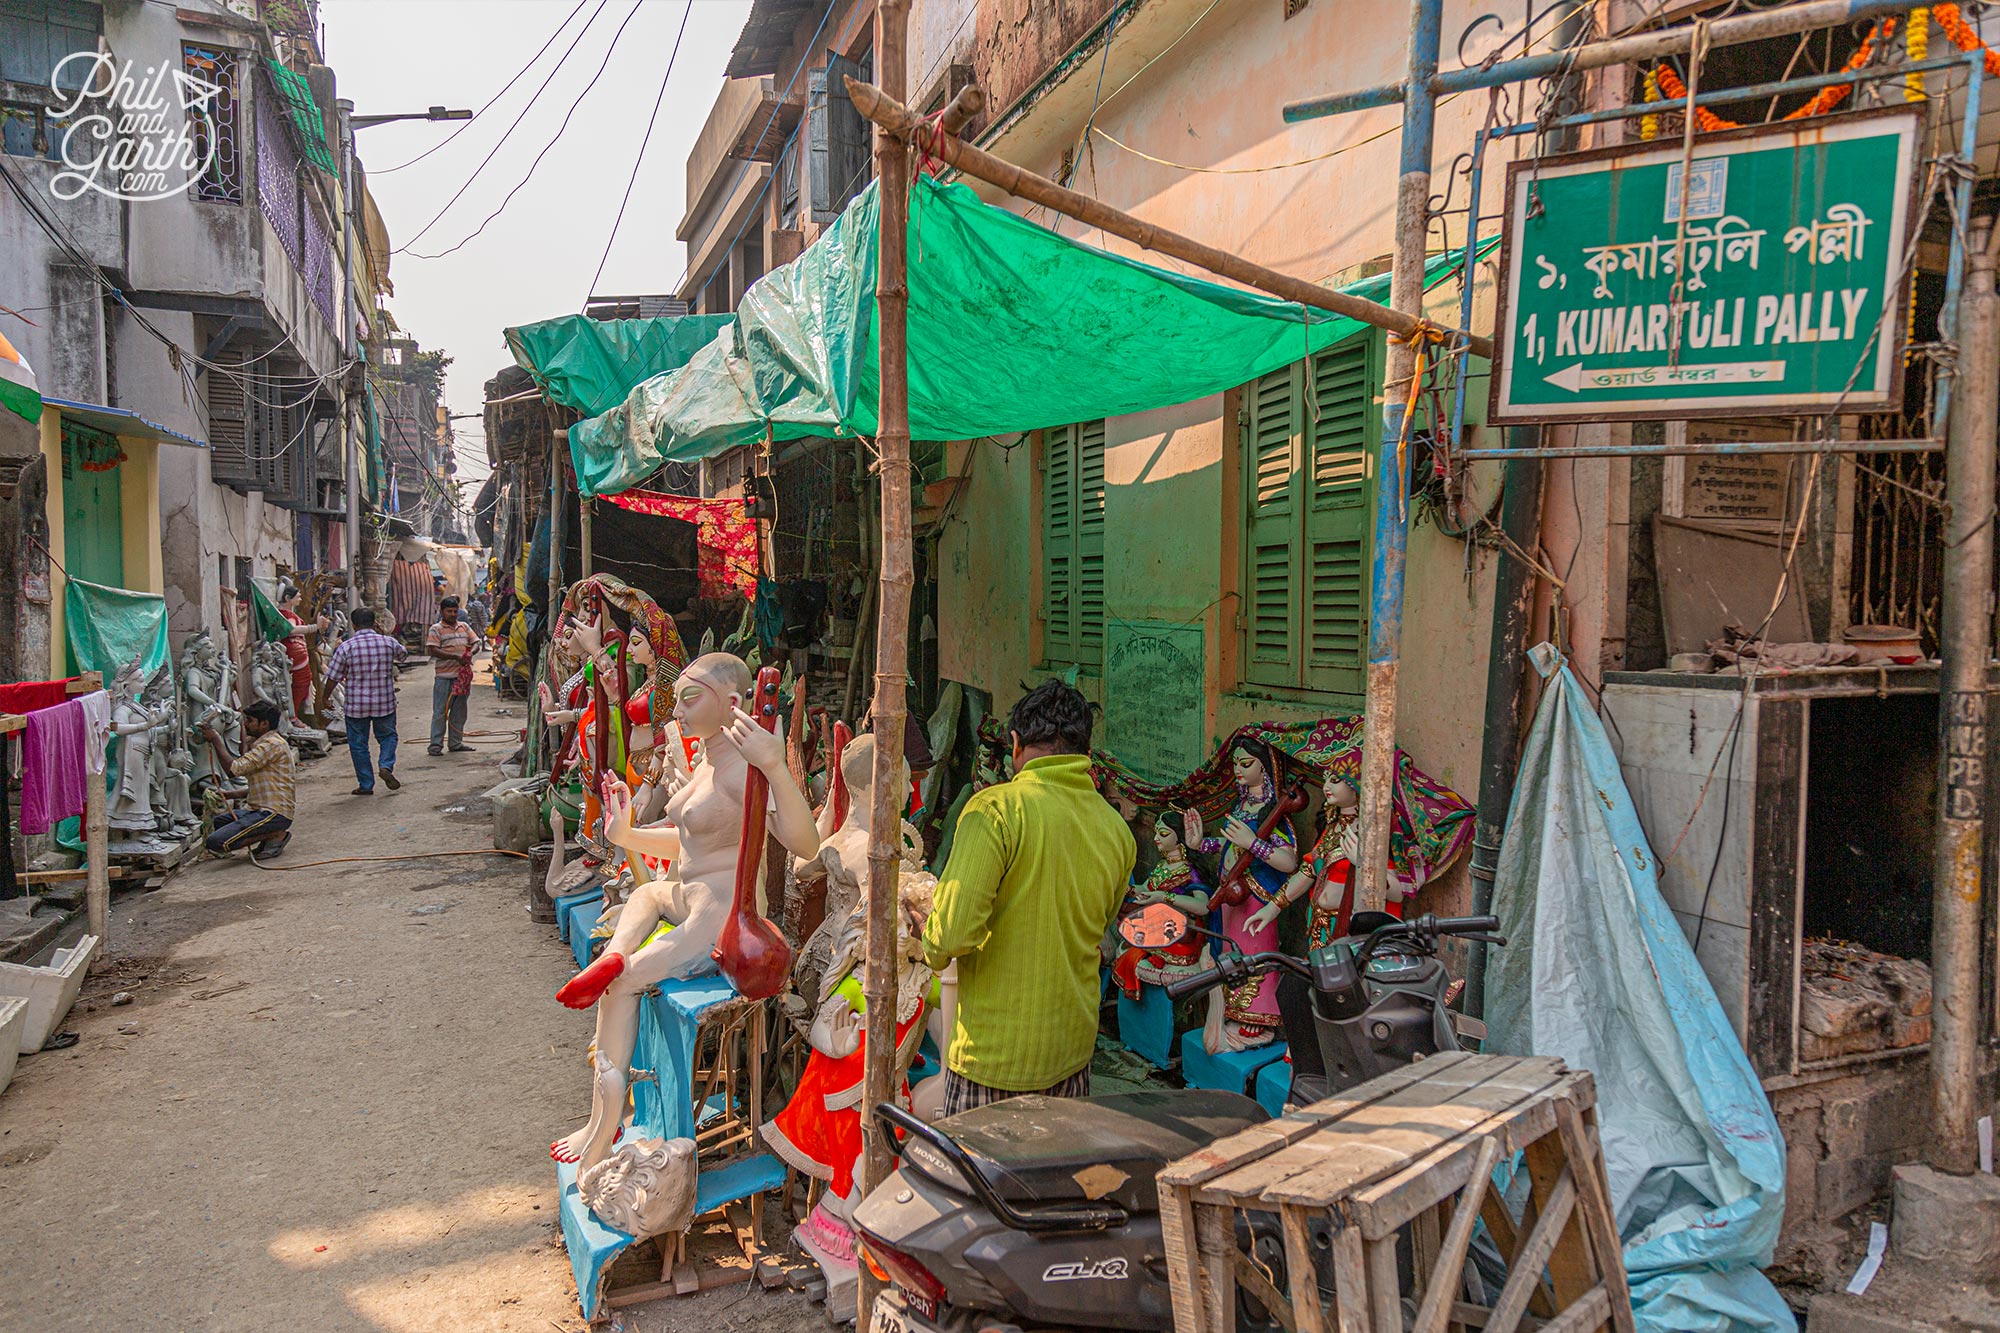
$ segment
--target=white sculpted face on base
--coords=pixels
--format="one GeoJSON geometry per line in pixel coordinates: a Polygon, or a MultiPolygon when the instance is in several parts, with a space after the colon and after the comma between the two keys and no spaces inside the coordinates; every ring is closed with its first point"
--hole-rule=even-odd
{"type": "Polygon", "coordinates": [[[601,1161],[581,1171],[577,1182],[580,1199],[606,1225],[640,1239],[686,1229],[693,1216],[697,1178],[696,1144],[689,1138],[641,1140],[623,1145],[601,1161]]]}

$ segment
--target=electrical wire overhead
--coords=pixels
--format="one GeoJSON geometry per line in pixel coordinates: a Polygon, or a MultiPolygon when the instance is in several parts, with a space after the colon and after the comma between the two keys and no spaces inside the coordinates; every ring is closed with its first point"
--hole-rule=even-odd
{"type": "Polygon", "coordinates": [[[610,0],[598,0],[598,4],[550,70],[483,159],[437,213],[407,241],[392,250],[392,254],[413,253],[408,249],[435,227],[472,186],[505,145],[515,130],[523,124],[542,94],[546,92],[590,29],[608,6],[610,0]]]}
{"type": "Polygon", "coordinates": [[[503,213],[522,189],[527,185],[542,162],[564,135],[577,109],[597,85],[609,64],[621,36],[643,6],[645,0],[635,0],[632,8],[621,22],[605,52],[603,59],[589,81],[573,100],[555,134],[536,156],[519,182],[512,187],[493,211],[487,215],[473,231],[458,242],[436,253],[426,254],[414,251],[402,251],[417,259],[431,260],[443,258],[461,249],[482,234],[486,227],[503,213]]]}
{"type": "Polygon", "coordinates": [[[607,263],[633,190],[663,102],[665,93],[691,13],[693,0],[686,0],[682,18],[637,155],[602,255],[587,289],[585,306],[595,293],[597,284],[607,263]]]}
{"type": "Polygon", "coordinates": [[[501,99],[522,78],[527,74],[555,42],[589,0],[579,0],[575,6],[529,60],[490,98],[476,110],[470,119],[460,124],[449,134],[415,157],[397,165],[370,171],[369,175],[380,176],[403,170],[424,160],[449,144],[468,129],[501,99]]]}

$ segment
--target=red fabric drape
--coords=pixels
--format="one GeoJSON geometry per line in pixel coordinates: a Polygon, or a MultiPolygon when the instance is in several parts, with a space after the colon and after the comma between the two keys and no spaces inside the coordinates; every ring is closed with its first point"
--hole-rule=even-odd
{"type": "Polygon", "coordinates": [[[644,490],[633,490],[603,498],[629,511],[668,517],[696,524],[700,589],[703,597],[721,597],[736,592],[747,598],[754,597],[760,562],[756,521],[747,516],[747,502],[739,499],[699,499],[644,490]]]}

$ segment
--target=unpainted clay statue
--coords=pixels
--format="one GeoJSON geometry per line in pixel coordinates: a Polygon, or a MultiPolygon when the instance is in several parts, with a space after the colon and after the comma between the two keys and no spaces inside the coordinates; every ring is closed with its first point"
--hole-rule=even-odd
{"type": "Polygon", "coordinates": [[[329,749],[327,733],[305,726],[299,721],[293,701],[294,685],[288,652],[284,643],[267,641],[258,644],[253,651],[252,668],[252,688],[255,697],[278,708],[280,713],[279,734],[295,747],[313,755],[324,755],[329,749]]]}
{"type": "Polygon", "coordinates": [[[610,1155],[579,1173],[577,1184],[581,1200],[604,1224],[638,1239],[684,1230],[693,1219],[697,1182],[696,1143],[690,1138],[668,1139],[648,1139],[622,1144],[610,1155]]]}
{"type": "MultiPolygon", "coordinates": [[[[231,754],[241,753],[241,715],[229,703],[235,670],[205,629],[187,638],[178,667],[188,731],[196,735],[211,725],[227,739],[231,754]]],[[[194,776],[197,784],[214,784],[231,791],[247,790],[244,784],[216,766],[211,746],[196,746],[194,776]]]]}
{"type": "Polygon", "coordinates": [[[558,992],[558,1000],[572,1008],[597,1007],[592,1116],[582,1129],[550,1145],[553,1158],[590,1166],[604,1159],[623,1117],[641,993],[661,981],[709,974],[717,970],[711,954],[732,907],[743,822],[746,777],[752,765],[766,775],[770,790],[769,830],[794,856],[809,857],[818,852],[819,835],[810,807],[789,774],[783,737],[765,730],[741,708],[753,685],[750,669],[739,657],[714,653],[691,662],[674,684],[674,718],[684,734],[702,743],[701,761],[685,781],[669,766],[662,780],[672,784],[663,827],[634,827],[631,792],[622,781],[608,775],[604,787],[608,837],[629,854],[636,872],[642,856],[673,861],[676,876],[641,884],[628,898],[604,953],[558,992]]]}
{"type": "Polygon", "coordinates": [[[148,705],[141,696],[145,687],[142,663],[136,659],[116,673],[110,686],[111,732],[117,739],[117,783],[106,812],[110,828],[149,833],[159,829],[165,821],[165,793],[159,789],[153,760],[158,734],[170,725],[174,715],[170,704],[148,705]]]}
{"type": "MultiPolygon", "coordinates": [[[[865,735],[849,741],[841,753],[840,771],[850,798],[846,815],[837,828],[832,828],[833,803],[830,799],[819,813],[819,826],[828,833],[815,857],[798,862],[797,877],[804,880],[822,872],[826,878],[825,914],[820,924],[800,946],[785,1007],[797,1015],[802,1029],[819,1002],[819,984],[830,962],[835,939],[861,899],[869,873],[868,854],[872,834],[873,736],[865,735]]],[[[902,870],[912,873],[923,869],[920,834],[906,821],[901,821],[902,870]]],[[[907,765],[903,766],[899,789],[907,787],[907,765]]]]}

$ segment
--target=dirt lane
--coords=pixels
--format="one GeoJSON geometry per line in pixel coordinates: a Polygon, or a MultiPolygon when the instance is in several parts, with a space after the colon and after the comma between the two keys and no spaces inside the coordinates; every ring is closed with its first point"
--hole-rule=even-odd
{"type": "MultiPolygon", "coordinates": [[[[30,1330],[528,1330],[581,1329],[566,1259],[555,1233],[555,1182],[543,1146],[583,1118],[589,1019],[555,1005],[552,992],[571,974],[568,957],[525,912],[524,862],[495,855],[276,871],[233,860],[185,869],[156,894],[123,894],[113,902],[114,972],[93,980],[66,1026],[83,1038],[74,1049],[25,1057],[0,1109],[0,1328],[30,1330]],[[108,1006],[118,988],[136,991],[132,1006],[108,1006]]],[[[357,798],[345,750],[301,769],[299,829],[281,863],[491,846],[481,793],[496,781],[522,707],[501,704],[481,679],[468,728],[478,753],[427,757],[429,670],[418,668],[401,683],[402,791],[357,798]]],[[[627,1312],[625,1329],[824,1325],[799,1299],[739,1291],[627,1312]]]]}

